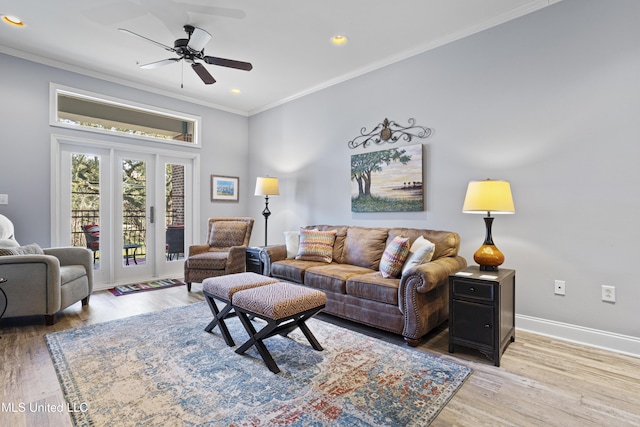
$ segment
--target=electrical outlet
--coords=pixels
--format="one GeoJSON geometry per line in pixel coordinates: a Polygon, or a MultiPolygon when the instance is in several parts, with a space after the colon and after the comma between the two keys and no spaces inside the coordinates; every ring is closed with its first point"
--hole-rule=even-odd
{"type": "Polygon", "coordinates": [[[612,286],[602,285],[602,301],[615,303],[616,301],[615,286],[612,286]]]}
{"type": "Polygon", "coordinates": [[[0,194],[0,205],[8,205],[8,194],[0,194]]]}
{"type": "Polygon", "coordinates": [[[559,280],[555,280],[555,294],[558,295],[565,295],[565,281],[559,280]]]}

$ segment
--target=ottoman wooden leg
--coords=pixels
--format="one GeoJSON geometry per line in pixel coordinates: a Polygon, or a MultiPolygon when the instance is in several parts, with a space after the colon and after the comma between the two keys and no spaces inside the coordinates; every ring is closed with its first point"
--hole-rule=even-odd
{"type": "Polygon", "coordinates": [[[238,354],[242,354],[252,346],[255,345],[264,362],[271,372],[278,374],[280,370],[262,340],[271,335],[267,335],[276,328],[277,322],[269,319],[267,325],[258,332],[257,333],[252,323],[245,312],[237,311],[238,315],[247,332],[250,336],[249,340],[245,342],[242,346],[234,351],[238,354]]]}
{"type": "Polygon", "coordinates": [[[311,345],[315,350],[322,351],[323,348],[309,329],[305,322],[324,308],[324,305],[283,319],[275,320],[243,309],[236,306],[235,309],[242,323],[251,338],[234,351],[238,354],[242,354],[251,347],[255,345],[264,362],[271,371],[277,374],[280,370],[263,342],[263,340],[276,335],[286,336],[296,328],[300,328],[303,333],[311,345]],[[253,315],[262,318],[268,324],[259,331],[257,331],[248,317],[248,315],[253,315]]]}
{"type": "Polygon", "coordinates": [[[236,345],[224,321],[225,318],[236,314],[230,312],[233,308],[230,302],[224,301],[226,304],[224,308],[220,311],[218,308],[213,296],[207,292],[203,292],[205,298],[214,317],[212,321],[203,329],[207,332],[211,332],[216,325],[219,326],[224,339],[227,345],[231,347],[236,345]]]}

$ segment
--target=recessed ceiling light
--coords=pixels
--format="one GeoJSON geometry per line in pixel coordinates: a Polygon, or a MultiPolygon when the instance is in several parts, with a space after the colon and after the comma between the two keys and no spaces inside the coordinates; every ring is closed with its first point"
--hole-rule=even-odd
{"type": "Polygon", "coordinates": [[[236,88],[232,88],[230,91],[231,93],[236,94],[240,94],[241,92],[241,90],[236,88]]]}
{"type": "Polygon", "coordinates": [[[23,27],[25,23],[18,18],[14,16],[10,15],[3,15],[2,18],[3,21],[8,24],[19,27],[23,27]]]}
{"type": "Polygon", "coordinates": [[[338,46],[344,45],[348,42],[348,38],[346,36],[342,35],[337,35],[331,38],[331,43],[338,46]]]}

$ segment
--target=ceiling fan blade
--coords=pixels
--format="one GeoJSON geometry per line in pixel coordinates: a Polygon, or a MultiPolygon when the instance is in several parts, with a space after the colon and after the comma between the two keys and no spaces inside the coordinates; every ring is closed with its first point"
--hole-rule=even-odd
{"type": "Polygon", "coordinates": [[[212,37],[208,32],[200,28],[195,27],[191,35],[187,46],[191,50],[195,52],[201,52],[212,37]]]}
{"type": "Polygon", "coordinates": [[[122,28],[117,29],[124,33],[140,38],[156,45],[168,51],[173,52],[177,52],[174,48],[155,41],[126,29],[122,28]]]}
{"type": "Polygon", "coordinates": [[[206,69],[203,65],[198,63],[191,64],[194,71],[195,71],[205,84],[212,84],[216,82],[216,81],[206,69]]]}
{"type": "Polygon", "coordinates": [[[237,69],[249,71],[253,68],[251,63],[233,60],[208,56],[201,58],[208,64],[215,65],[237,69]]]}
{"type": "Polygon", "coordinates": [[[177,62],[181,60],[181,58],[168,58],[170,59],[166,59],[154,62],[141,65],[140,64],[140,68],[145,69],[153,69],[157,68],[177,62]]]}

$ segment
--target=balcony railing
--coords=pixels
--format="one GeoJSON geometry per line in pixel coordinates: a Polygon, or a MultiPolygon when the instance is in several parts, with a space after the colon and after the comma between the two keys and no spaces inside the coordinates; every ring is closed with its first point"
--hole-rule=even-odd
{"type": "MultiPolygon", "coordinates": [[[[146,212],[142,210],[123,211],[123,240],[124,244],[138,244],[143,245],[138,249],[137,256],[142,257],[146,256],[146,212]]],[[[95,224],[100,225],[100,219],[99,210],[72,210],[71,223],[72,245],[86,247],[86,239],[83,231],[81,227],[85,225],[95,224]]],[[[167,211],[166,222],[167,227],[174,223],[174,218],[182,224],[183,213],[176,211],[167,211]]],[[[101,231],[104,232],[104,227],[101,227],[101,231]]]]}

